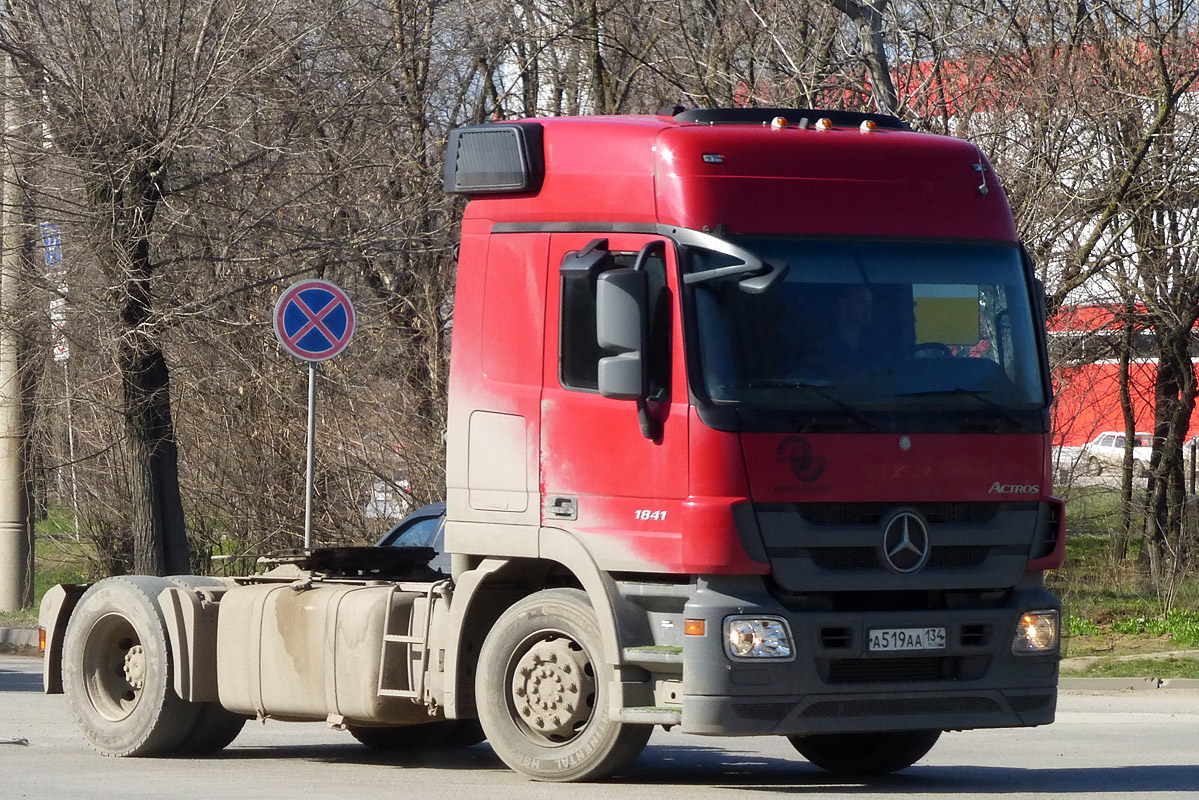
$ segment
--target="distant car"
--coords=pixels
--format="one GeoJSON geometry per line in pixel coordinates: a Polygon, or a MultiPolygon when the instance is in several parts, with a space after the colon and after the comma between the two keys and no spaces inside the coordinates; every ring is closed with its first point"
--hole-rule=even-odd
{"type": "MultiPolygon", "coordinates": [[[[1088,474],[1099,476],[1108,471],[1120,470],[1125,453],[1126,437],[1124,432],[1108,431],[1099,434],[1096,438],[1081,448],[1080,463],[1084,465],[1088,474]]],[[[1150,464],[1152,436],[1150,433],[1136,432],[1133,442],[1134,471],[1139,477],[1147,472],[1150,464]]]]}
{"type": "Polygon", "coordinates": [[[404,517],[375,544],[379,547],[424,547],[431,548],[437,553],[429,562],[430,567],[447,575],[451,574],[450,555],[444,552],[444,528],[446,509],[446,502],[437,502],[416,509],[404,517]]]}

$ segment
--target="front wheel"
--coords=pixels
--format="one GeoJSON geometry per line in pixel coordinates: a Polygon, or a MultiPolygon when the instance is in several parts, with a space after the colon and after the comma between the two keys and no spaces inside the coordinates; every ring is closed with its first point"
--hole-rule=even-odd
{"type": "Polygon", "coordinates": [[[919,730],[914,731],[853,733],[849,734],[822,734],[787,737],[794,748],[808,761],[829,772],[846,775],[880,775],[900,770],[912,765],[929,752],[941,735],[940,730],[919,730]]]}
{"type": "Polygon", "coordinates": [[[571,589],[554,589],[536,593],[516,603],[501,616],[482,645],[476,680],[476,698],[480,722],[494,751],[511,768],[537,780],[560,782],[593,780],[613,775],[634,761],[647,743],[652,727],[612,721],[608,712],[612,687],[603,663],[599,624],[584,592],[571,589]]]}

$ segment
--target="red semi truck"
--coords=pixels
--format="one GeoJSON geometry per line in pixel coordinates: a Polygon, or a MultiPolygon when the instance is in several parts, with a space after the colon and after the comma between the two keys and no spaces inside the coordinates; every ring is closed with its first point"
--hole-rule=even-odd
{"type": "Polygon", "coordinates": [[[46,691],[63,692],[86,738],[110,756],[212,752],[228,744],[248,718],[327,721],[375,748],[487,742],[509,766],[538,780],[571,781],[611,776],[636,758],[656,724],[702,735],[785,735],[809,761],[834,772],[881,773],[907,767],[925,754],[943,730],[1041,725],[1054,718],[1059,655],[1059,601],[1043,587],[1043,571],[1061,565],[1064,548],[1063,504],[1051,496],[1048,377],[1041,293],[998,180],[976,146],[910,130],[894,117],[827,110],[675,110],[652,116],[539,119],[461,128],[449,136],[445,189],[470,195],[462,225],[451,361],[444,545],[452,564],[448,575],[429,566],[432,550],[317,548],[246,579],[119,577],[51,591],[42,607],[46,691]]]}

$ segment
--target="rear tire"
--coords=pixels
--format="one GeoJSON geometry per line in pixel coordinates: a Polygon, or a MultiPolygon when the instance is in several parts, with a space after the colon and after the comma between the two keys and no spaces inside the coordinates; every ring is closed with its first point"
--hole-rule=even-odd
{"type": "Polygon", "coordinates": [[[596,780],[615,774],[633,762],[646,745],[653,727],[612,721],[608,711],[612,689],[603,658],[601,633],[596,616],[584,592],[571,589],[553,589],[536,593],[516,603],[501,616],[483,642],[476,677],[476,700],[480,721],[493,750],[511,768],[536,780],[559,782],[596,780]]]}
{"type": "Polygon", "coordinates": [[[234,741],[244,727],[248,717],[229,711],[215,702],[195,703],[199,708],[196,724],[176,751],[178,754],[198,756],[211,754],[222,750],[234,741]]]}
{"type": "Polygon", "coordinates": [[[199,705],[182,701],[175,693],[172,681],[172,661],[163,615],[157,603],[157,594],[172,584],[160,578],[145,576],[121,576],[100,581],[85,592],[70,618],[64,638],[62,673],[68,706],[81,731],[96,750],[107,756],[146,756],[173,753],[195,728],[200,712],[199,705]]]}
{"type": "Polygon", "coordinates": [[[822,734],[787,737],[794,748],[811,763],[831,773],[846,775],[881,775],[897,771],[912,765],[929,752],[941,735],[940,730],[918,730],[913,731],[856,733],[850,734],[822,734]]]}

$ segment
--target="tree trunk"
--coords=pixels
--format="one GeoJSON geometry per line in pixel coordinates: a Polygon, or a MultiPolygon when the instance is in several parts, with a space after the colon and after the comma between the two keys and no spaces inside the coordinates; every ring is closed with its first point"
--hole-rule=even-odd
{"type": "Polygon", "coordinates": [[[1120,565],[1126,557],[1132,527],[1133,483],[1133,456],[1132,445],[1135,435],[1135,418],[1132,406],[1129,371],[1135,331],[1134,321],[1135,303],[1132,298],[1127,298],[1123,306],[1122,334],[1120,339],[1118,387],[1121,410],[1124,423],[1126,447],[1124,458],[1120,508],[1119,526],[1111,546],[1110,556],[1114,567],[1120,565]]]}
{"type": "Polygon", "coordinates": [[[121,253],[123,280],[115,287],[120,315],[120,334],[117,357],[123,388],[123,411],[129,467],[134,568],[137,573],[154,575],[183,574],[190,572],[190,552],[185,530],[177,461],[178,453],[171,411],[169,371],[151,315],[152,307],[151,280],[155,269],[147,236],[159,200],[154,169],[147,169],[111,195],[115,211],[125,211],[127,217],[114,233],[121,253]],[[128,193],[137,199],[131,208],[120,209],[122,199],[128,193]]]}
{"type": "Polygon", "coordinates": [[[869,74],[871,94],[878,112],[888,114],[898,114],[897,92],[890,74],[883,33],[884,13],[890,0],[827,0],[833,6],[851,19],[855,23],[869,74]]]}

